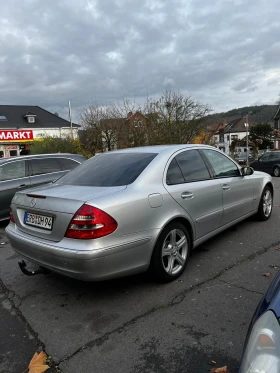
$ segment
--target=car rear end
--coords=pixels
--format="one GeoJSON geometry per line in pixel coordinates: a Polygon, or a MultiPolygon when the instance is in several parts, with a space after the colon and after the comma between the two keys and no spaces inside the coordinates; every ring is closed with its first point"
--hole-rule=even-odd
{"type": "MultiPolygon", "coordinates": [[[[42,266],[65,275],[84,280],[101,280],[143,271],[147,268],[153,245],[153,239],[156,235],[134,224],[130,215],[136,211],[145,213],[145,207],[141,198],[131,194],[127,190],[127,186],[137,177],[157,154],[144,156],[140,167],[133,164],[133,157],[129,155],[131,171],[124,167],[120,175],[116,172],[103,172],[104,166],[96,162],[97,166],[94,173],[94,164],[93,160],[84,163],[52,185],[44,186],[24,192],[17,193],[12,202],[11,209],[10,223],[6,230],[9,239],[14,250],[23,257],[42,266]],[[99,178],[95,177],[99,171],[99,178]],[[91,186],[95,183],[100,185],[91,186]]],[[[113,169],[114,164],[110,162],[113,169]]]]}

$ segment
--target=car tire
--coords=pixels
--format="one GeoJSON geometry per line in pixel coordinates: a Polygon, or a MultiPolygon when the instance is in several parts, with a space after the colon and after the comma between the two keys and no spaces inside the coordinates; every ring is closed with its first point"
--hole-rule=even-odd
{"type": "Polygon", "coordinates": [[[189,258],[191,246],[190,236],[185,226],[179,222],[173,222],[166,226],[161,233],[155,246],[151,260],[149,271],[152,277],[162,282],[169,282],[178,278],[184,271],[189,258]]]}
{"type": "Polygon", "coordinates": [[[280,168],[277,166],[276,165],[273,169],[273,176],[278,177],[280,176],[280,168]]]}
{"type": "Polygon", "coordinates": [[[271,215],[273,207],[273,197],[271,188],[268,186],[266,186],[263,191],[262,194],[259,205],[258,209],[257,216],[260,221],[265,221],[269,219],[271,215]]]}

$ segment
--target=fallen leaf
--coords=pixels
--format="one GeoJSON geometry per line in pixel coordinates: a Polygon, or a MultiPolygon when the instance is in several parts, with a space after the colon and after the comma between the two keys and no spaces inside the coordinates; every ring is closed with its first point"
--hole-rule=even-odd
{"type": "Polygon", "coordinates": [[[223,366],[225,367],[216,368],[212,368],[210,372],[211,373],[230,373],[230,372],[227,367],[228,366],[223,366]]]}
{"type": "Polygon", "coordinates": [[[263,276],[268,277],[272,276],[271,275],[270,273],[263,273],[263,276]]]}
{"type": "Polygon", "coordinates": [[[277,269],[279,267],[276,265],[270,265],[271,268],[277,269]]]}
{"type": "Polygon", "coordinates": [[[217,364],[217,362],[213,360],[212,361],[211,360],[212,364],[217,364]]]}
{"type": "Polygon", "coordinates": [[[280,251],[280,247],[278,248],[277,248],[274,250],[280,251]]]}
{"type": "Polygon", "coordinates": [[[47,360],[47,355],[43,352],[38,353],[36,352],[30,362],[28,366],[29,369],[29,373],[42,373],[46,371],[46,370],[50,368],[49,366],[45,364],[46,358],[47,360]]]}

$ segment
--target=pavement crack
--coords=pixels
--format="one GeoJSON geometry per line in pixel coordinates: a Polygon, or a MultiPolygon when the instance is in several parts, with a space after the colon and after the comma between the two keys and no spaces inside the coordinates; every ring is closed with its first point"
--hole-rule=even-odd
{"type": "Polygon", "coordinates": [[[228,283],[227,281],[221,280],[220,281],[225,283],[225,285],[231,286],[242,289],[243,290],[253,293],[261,295],[264,295],[264,293],[258,291],[252,290],[240,285],[238,285],[234,283],[228,283]]]}
{"type": "MultiPolygon", "coordinates": [[[[158,311],[170,308],[183,302],[188,293],[199,288],[209,282],[220,278],[223,274],[229,270],[238,266],[245,262],[250,261],[261,255],[265,253],[270,249],[276,246],[280,245],[280,240],[244,258],[221,270],[221,271],[210,278],[208,278],[194,285],[191,285],[186,289],[182,291],[173,297],[171,301],[162,305],[155,307],[136,317],[126,322],[122,325],[106,333],[102,336],[90,341],[78,349],[70,355],[60,360],[59,365],[64,362],[68,361],[72,358],[85,350],[91,349],[92,347],[101,345],[113,335],[121,333],[134,324],[140,320],[158,311]]],[[[258,292],[244,288],[244,290],[257,293],[263,296],[263,293],[258,292]]],[[[232,283],[227,285],[233,285],[232,283]]]]}
{"type": "Polygon", "coordinates": [[[35,340],[38,347],[38,349],[43,349],[41,350],[45,351],[45,347],[44,343],[40,341],[38,337],[38,333],[35,332],[29,324],[26,319],[22,313],[19,309],[19,305],[20,306],[22,301],[20,297],[13,291],[11,291],[6,287],[1,279],[0,280],[0,294],[5,294],[6,298],[8,301],[10,305],[10,311],[14,312],[24,324],[30,336],[35,340]]]}

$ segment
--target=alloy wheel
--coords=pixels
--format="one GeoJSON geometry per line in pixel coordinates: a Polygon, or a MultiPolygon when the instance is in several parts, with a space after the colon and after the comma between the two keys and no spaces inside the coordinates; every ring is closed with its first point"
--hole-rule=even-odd
{"type": "Polygon", "coordinates": [[[273,173],[275,177],[279,177],[280,173],[280,171],[279,167],[275,167],[273,171],[273,173]]]}
{"type": "Polygon", "coordinates": [[[185,264],[188,254],[188,242],[187,238],[185,234],[182,230],[178,229],[172,229],[167,235],[164,241],[162,248],[162,263],[165,270],[168,274],[173,275],[177,274],[182,268],[185,264]]]}
{"type": "Polygon", "coordinates": [[[267,217],[271,214],[272,206],[272,195],[270,190],[268,189],[267,189],[264,194],[263,197],[263,211],[265,216],[267,217]]]}

